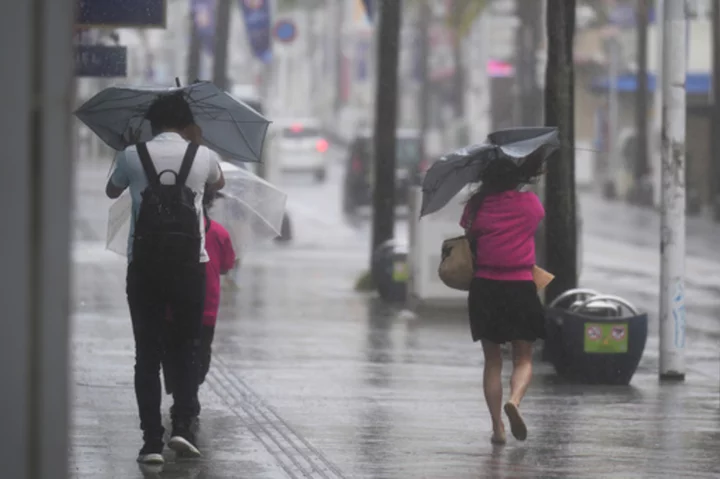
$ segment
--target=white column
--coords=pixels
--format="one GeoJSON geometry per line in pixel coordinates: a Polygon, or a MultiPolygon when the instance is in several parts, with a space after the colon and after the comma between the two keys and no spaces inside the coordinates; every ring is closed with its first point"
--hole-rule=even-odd
{"type": "Polygon", "coordinates": [[[685,96],[687,28],[684,1],[666,1],[664,7],[663,71],[662,164],[662,189],[660,247],[661,256],[660,317],[660,377],[670,379],[685,379],[685,300],[684,296],[685,258],[685,158],[686,102],[685,96]]]}
{"type": "Polygon", "coordinates": [[[4,3],[0,18],[0,64],[12,66],[6,69],[0,82],[5,93],[0,111],[0,139],[5,150],[4,160],[0,166],[0,203],[4,205],[2,240],[0,251],[0,303],[4,320],[4,329],[0,337],[0,352],[2,395],[0,418],[4,439],[0,454],[3,478],[62,479],[68,477],[69,380],[69,260],[71,225],[71,183],[73,164],[71,157],[71,107],[73,103],[73,52],[72,48],[74,0],[37,0],[33,2],[4,3]]]}

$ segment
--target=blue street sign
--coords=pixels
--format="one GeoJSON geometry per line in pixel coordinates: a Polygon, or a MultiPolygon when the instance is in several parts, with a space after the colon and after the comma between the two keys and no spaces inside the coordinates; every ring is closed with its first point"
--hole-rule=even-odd
{"type": "Polygon", "coordinates": [[[274,35],[276,39],[280,41],[285,43],[289,43],[293,41],[297,34],[297,28],[294,22],[290,20],[279,20],[274,27],[274,35]]]}
{"type": "Polygon", "coordinates": [[[110,26],[135,28],[142,27],[165,28],[166,24],[166,0],[76,0],[76,24],[88,27],[110,26]]]}
{"type": "Polygon", "coordinates": [[[127,76],[127,47],[121,46],[89,45],[75,45],[75,75],[79,77],[123,77],[127,76]]]}

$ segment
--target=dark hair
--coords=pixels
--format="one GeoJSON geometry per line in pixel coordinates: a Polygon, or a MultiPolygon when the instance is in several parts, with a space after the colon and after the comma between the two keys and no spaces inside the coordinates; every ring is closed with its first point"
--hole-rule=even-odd
{"type": "Polygon", "coordinates": [[[478,189],[475,191],[467,202],[471,212],[470,218],[474,218],[481,207],[483,202],[488,195],[500,193],[517,189],[521,184],[529,182],[531,180],[525,177],[522,170],[509,159],[497,158],[490,163],[481,173],[478,179],[481,183],[478,189]]]}
{"type": "Polygon", "coordinates": [[[164,131],[171,130],[181,130],[193,124],[194,119],[189,105],[181,92],[159,96],[148,109],[145,118],[150,122],[153,134],[156,135],[164,131]]]}

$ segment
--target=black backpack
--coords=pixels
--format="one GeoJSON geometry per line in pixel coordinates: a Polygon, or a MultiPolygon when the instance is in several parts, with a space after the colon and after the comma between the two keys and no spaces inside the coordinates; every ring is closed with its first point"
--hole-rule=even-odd
{"type": "Polygon", "coordinates": [[[148,264],[160,267],[199,263],[200,257],[201,238],[199,216],[195,206],[196,193],[185,184],[199,146],[193,142],[188,145],[179,172],[164,170],[158,174],[153,164],[145,143],[139,143],[136,148],[148,181],[148,186],[142,193],[142,201],[134,228],[133,249],[133,262],[148,264]],[[159,177],[166,173],[175,175],[175,184],[162,184],[159,177]]]}

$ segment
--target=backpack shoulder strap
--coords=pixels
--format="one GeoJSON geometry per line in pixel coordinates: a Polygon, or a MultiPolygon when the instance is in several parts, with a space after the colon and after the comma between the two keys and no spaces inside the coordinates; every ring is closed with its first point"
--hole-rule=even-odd
{"type": "Polygon", "coordinates": [[[147,148],[146,143],[142,142],[136,145],[137,150],[139,158],[148,180],[149,184],[155,184],[159,183],[159,178],[157,172],[151,159],[147,148]]]}
{"type": "Polygon", "coordinates": [[[187,148],[177,177],[176,184],[179,185],[184,185],[187,179],[199,147],[198,143],[189,143],[187,148]]]}

